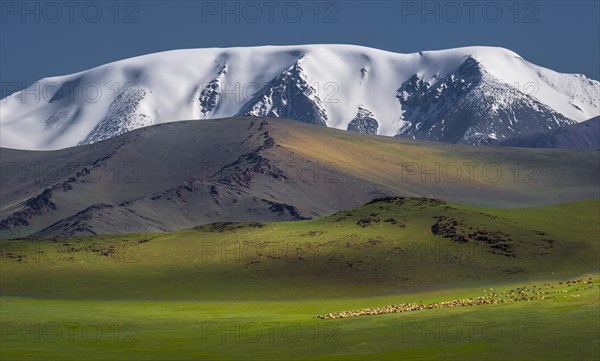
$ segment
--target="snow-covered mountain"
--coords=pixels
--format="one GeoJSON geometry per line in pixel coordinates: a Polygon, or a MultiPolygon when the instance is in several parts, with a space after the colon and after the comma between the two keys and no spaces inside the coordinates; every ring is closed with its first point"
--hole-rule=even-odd
{"type": "Polygon", "coordinates": [[[2,147],[39,150],[56,149],[103,140],[144,126],[171,121],[228,117],[238,115],[284,117],[310,123],[372,134],[406,136],[457,143],[478,144],[546,130],[592,118],[600,113],[600,83],[578,74],[561,74],[528,62],[510,50],[491,47],[472,47],[404,54],[350,45],[305,45],[175,50],[118,61],[74,74],[42,79],[31,86],[0,101],[0,143],[2,147]]]}

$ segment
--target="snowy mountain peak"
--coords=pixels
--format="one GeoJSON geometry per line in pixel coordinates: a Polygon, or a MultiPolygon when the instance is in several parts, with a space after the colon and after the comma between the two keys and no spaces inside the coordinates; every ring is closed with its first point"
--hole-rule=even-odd
{"type": "Polygon", "coordinates": [[[301,121],[313,124],[326,126],[328,117],[322,101],[318,95],[318,90],[309,84],[308,78],[300,64],[305,55],[302,55],[296,62],[275,78],[256,94],[244,107],[240,112],[240,115],[251,116],[282,117],[301,121]]]}
{"type": "Polygon", "coordinates": [[[517,133],[533,133],[573,123],[574,121],[558,113],[532,96],[492,75],[475,58],[469,57],[455,71],[440,78],[435,77],[435,82],[429,84],[416,74],[403,84],[396,94],[404,111],[403,118],[407,123],[398,133],[402,135],[409,135],[414,138],[459,143],[476,144],[487,143],[492,140],[509,138],[517,133]]]}
{"type": "Polygon", "coordinates": [[[580,75],[558,73],[530,63],[509,49],[488,47],[472,47],[404,54],[351,45],[307,45],[303,46],[272,46],[241,48],[186,49],[153,54],[122,60],[75,74],[43,79],[24,90],[0,101],[0,142],[3,147],[30,149],[56,149],[103,140],[143,126],[176,120],[221,118],[240,115],[284,117],[310,123],[380,135],[407,134],[418,138],[467,143],[483,143],[493,134],[501,139],[515,135],[521,135],[591,118],[600,112],[600,83],[580,75]]]}

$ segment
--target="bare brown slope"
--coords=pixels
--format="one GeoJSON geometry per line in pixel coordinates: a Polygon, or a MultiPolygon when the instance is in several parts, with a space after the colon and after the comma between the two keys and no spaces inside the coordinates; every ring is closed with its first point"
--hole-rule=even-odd
{"type": "Polygon", "coordinates": [[[41,236],[174,230],[219,221],[277,221],[316,217],[351,208],[383,195],[413,195],[441,198],[463,203],[508,206],[523,206],[564,202],[598,196],[598,157],[597,153],[458,146],[361,135],[281,120],[250,118],[231,118],[218,120],[169,123],[142,129],[92,145],[49,152],[33,152],[2,149],[0,155],[3,166],[0,215],[0,238],[18,237],[34,234],[41,236]]]}

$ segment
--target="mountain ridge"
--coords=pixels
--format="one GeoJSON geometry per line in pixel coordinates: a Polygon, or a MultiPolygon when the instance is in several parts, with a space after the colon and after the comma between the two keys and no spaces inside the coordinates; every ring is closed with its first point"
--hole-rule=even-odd
{"type": "Polygon", "coordinates": [[[584,152],[453,145],[355,133],[289,120],[273,118],[238,117],[216,120],[171,122],[138,129],[97,143],[52,151],[29,151],[0,148],[0,160],[4,166],[0,191],[0,239],[33,235],[42,236],[120,233],[175,230],[207,223],[241,221],[251,222],[296,220],[321,217],[386,196],[415,196],[459,201],[464,204],[506,207],[520,207],[569,202],[598,196],[598,164],[596,152],[584,152]]]}
{"type": "MultiPolygon", "coordinates": [[[[243,115],[286,117],[345,130],[356,117],[358,107],[366,108],[377,122],[377,134],[392,136],[404,129],[414,128],[408,134],[431,140],[451,138],[430,136],[426,131],[420,133],[413,131],[418,120],[407,117],[409,111],[397,97],[399,88],[415,74],[431,86],[444,77],[454,74],[470,58],[491,76],[479,87],[485,91],[500,88],[526,107],[527,111],[513,111],[502,103],[489,105],[469,111],[470,120],[476,111],[499,107],[499,111],[519,118],[522,124],[504,134],[493,129],[498,119],[491,116],[482,120],[486,132],[479,131],[478,125],[471,121],[455,129],[466,128],[453,142],[476,145],[496,136],[520,135],[553,128],[560,125],[548,119],[556,119],[558,113],[564,121],[579,122],[597,115],[600,101],[600,82],[575,74],[562,74],[534,65],[508,49],[489,47],[471,47],[403,54],[352,45],[305,45],[171,50],[118,61],[69,75],[42,79],[23,91],[15,93],[0,102],[0,109],[2,113],[0,142],[3,147],[38,150],[59,149],[109,138],[140,127],[183,119],[212,119],[243,115]]],[[[351,126],[355,130],[373,132],[375,122],[369,121],[364,126],[351,126]]],[[[453,104],[462,99],[445,98],[450,104],[440,104],[441,109],[451,109],[453,104]]]]}
{"type": "Polygon", "coordinates": [[[600,150],[600,116],[580,123],[564,126],[543,132],[521,137],[517,137],[505,140],[493,145],[519,147],[542,148],[576,149],[591,150],[600,150]]]}

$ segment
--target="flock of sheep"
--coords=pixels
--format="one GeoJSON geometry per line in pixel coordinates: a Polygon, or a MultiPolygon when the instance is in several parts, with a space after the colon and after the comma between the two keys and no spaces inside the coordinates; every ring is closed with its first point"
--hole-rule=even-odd
{"type": "MultiPolygon", "coordinates": [[[[525,301],[536,301],[550,299],[556,299],[555,294],[562,293],[567,293],[568,289],[554,289],[555,285],[550,283],[546,283],[541,287],[534,285],[531,288],[527,287],[521,287],[508,291],[494,292],[492,287],[488,290],[484,290],[485,295],[473,298],[468,298],[427,304],[403,303],[379,308],[365,309],[354,311],[346,311],[316,316],[316,318],[325,319],[347,318],[370,315],[374,315],[424,310],[451,307],[477,306],[481,305],[492,304],[507,303],[525,301]]],[[[590,277],[585,282],[584,278],[557,283],[559,287],[570,287],[580,284],[589,288],[593,286],[592,278],[590,277]]],[[[580,295],[570,295],[577,298],[580,295]]],[[[579,291],[579,287],[572,290],[579,291]]]]}

